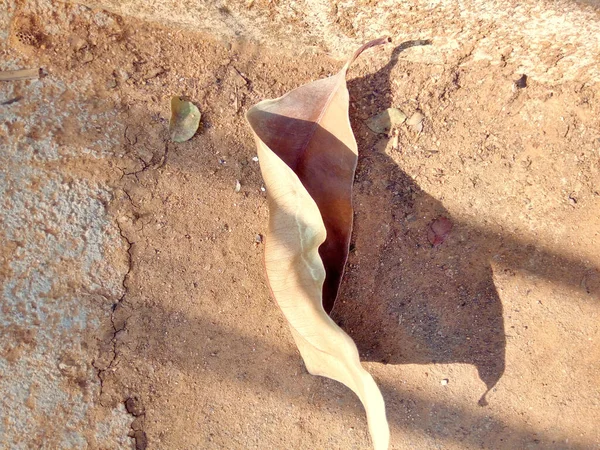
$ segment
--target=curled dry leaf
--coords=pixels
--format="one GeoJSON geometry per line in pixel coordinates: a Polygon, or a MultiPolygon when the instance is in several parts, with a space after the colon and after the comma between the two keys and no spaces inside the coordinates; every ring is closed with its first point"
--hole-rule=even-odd
{"type": "Polygon", "coordinates": [[[192,138],[196,132],[199,126],[201,115],[197,107],[191,102],[183,100],[177,96],[173,96],[171,100],[171,117],[169,125],[171,140],[175,142],[184,142],[192,138]]]}
{"type": "Polygon", "coordinates": [[[382,395],[370,374],[361,365],[355,343],[329,316],[337,295],[348,253],[353,217],[351,200],[352,184],[357,161],[357,147],[348,117],[349,97],[345,78],[349,66],[365,49],[389,42],[387,37],[368,42],[357,50],[338,74],[300,87],[277,99],[263,101],[251,108],[246,117],[254,133],[262,174],[266,184],[270,215],[265,246],[265,266],[270,287],[275,299],[289,323],[292,334],[309,372],[339,381],[354,391],[364,405],[374,447],[379,450],[388,448],[389,432],[382,395]]]}

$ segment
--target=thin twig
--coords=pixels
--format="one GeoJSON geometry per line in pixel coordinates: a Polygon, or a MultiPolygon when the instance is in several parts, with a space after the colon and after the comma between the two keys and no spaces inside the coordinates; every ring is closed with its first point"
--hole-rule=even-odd
{"type": "Polygon", "coordinates": [[[21,80],[36,79],[40,78],[41,73],[41,69],[23,69],[19,70],[5,71],[0,71],[0,81],[10,81],[21,80]]]}
{"type": "Polygon", "coordinates": [[[0,103],[0,106],[3,106],[10,105],[19,101],[23,99],[23,97],[22,96],[18,96],[0,103]]]}

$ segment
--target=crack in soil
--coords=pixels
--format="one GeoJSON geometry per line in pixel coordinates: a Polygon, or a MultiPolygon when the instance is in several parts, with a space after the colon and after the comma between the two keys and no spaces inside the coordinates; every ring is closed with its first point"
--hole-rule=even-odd
{"type": "MultiPolygon", "coordinates": [[[[128,246],[127,250],[128,258],[128,269],[122,280],[123,293],[119,299],[111,307],[111,312],[110,319],[113,330],[111,340],[111,358],[108,364],[105,368],[98,367],[95,360],[92,364],[97,371],[97,376],[100,383],[99,404],[105,407],[108,405],[103,404],[102,397],[104,390],[104,380],[106,372],[113,369],[118,365],[117,356],[117,340],[118,334],[126,330],[127,320],[124,321],[122,327],[118,328],[117,327],[115,319],[115,314],[118,307],[124,301],[128,291],[127,280],[132,270],[133,264],[133,260],[132,249],[134,242],[130,241],[124,233],[122,228],[117,220],[116,223],[121,237],[127,242],[128,246]]],[[[126,196],[130,199],[129,195],[126,196]]]]}
{"type": "MultiPolygon", "coordinates": [[[[130,176],[133,175],[139,182],[138,174],[142,173],[150,169],[150,170],[161,169],[166,165],[169,151],[169,141],[164,139],[164,146],[163,153],[158,159],[154,156],[148,163],[141,157],[137,156],[137,159],[142,163],[142,168],[138,170],[131,172],[126,172],[122,169],[119,169],[122,171],[121,180],[126,176],[130,176]]],[[[130,198],[128,193],[126,193],[128,198],[130,198]]]]}
{"type": "MultiPolygon", "coordinates": [[[[111,306],[110,319],[112,330],[112,335],[110,338],[110,350],[105,350],[100,352],[101,356],[107,352],[110,352],[110,358],[107,365],[103,364],[98,364],[98,360],[95,360],[91,363],[95,370],[100,386],[100,391],[98,397],[98,403],[102,406],[106,408],[111,406],[104,403],[103,396],[105,393],[105,381],[107,373],[115,370],[119,363],[118,356],[118,337],[120,333],[125,331],[127,326],[127,319],[124,320],[122,326],[118,327],[117,324],[116,313],[120,305],[124,303],[129,292],[128,284],[128,280],[133,269],[133,255],[132,251],[134,242],[129,239],[119,221],[115,220],[120,236],[127,244],[127,270],[123,277],[121,282],[122,288],[122,294],[111,306]]],[[[125,408],[128,414],[132,416],[131,431],[128,436],[135,440],[135,450],[145,450],[147,447],[147,437],[144,429],[144,420],[145,414],[139,405],[135,407],[132,406],[132,397],[124,399],[125,408]]],[[[133,209],[135,206],[129,193],[123,189],[125,196],[133,209]]],[[[139,403],[139,398],[134,400],[139,403]]]]}

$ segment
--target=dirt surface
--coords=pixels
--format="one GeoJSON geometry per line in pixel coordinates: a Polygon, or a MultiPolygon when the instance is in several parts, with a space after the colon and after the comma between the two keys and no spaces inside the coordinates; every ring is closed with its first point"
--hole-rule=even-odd
{"type": "Polygon", "coordinates": [[[172,28],[206,32],[225,40],[243,37],[271,48],[284,49],[290,54],[311,50],[326,52],[338,59],[343,59],[362,43],[383,35],[392,35],[397,42],[433,37],[436,44],[423,53],[416,48],[402,57],[408,61],[452,65],[457,58],[497,62],[501,59],[538,80],[550,83],[600,81],[600,16],[598,0],[576,2],[569,0],[466,0],[458,2],[435,0],[354,0],[350,1],[328,0],[155,0],[148,2],[137,0],[68,0],[73,2],[106,9],[118,14],[167,25],[172,28]]]}
{"type": "MultiPolygon", "coordinates": [[[[367,53],[350,69],[351,120],[360,153],[355,185],[355,227],[346,276],[332,316],[355,340],[367,367],[383,390],[395,449],[600,449],[599,335],[600,289],[600,85],[574,81],[552,86],[529,79],[522,85],[517,66],[502,60],[477,60],[471,55],[436,65],[408,61],[404,56],[412,51],[427,52],[428,44],[398,42],[367,53]],[[365,120],[391,106],[425,115],[421,133],[405,125],[399,128],[397,150],[391,137],[375,134],[364,125],[365,120]],[[451,234],[436,248],[427,241],[430,223],[443,215],[453,223],[451,234]]],[[[106,412],[124,405],[131,418],[131,445],[138,449],[249,448],[306,449],[370,448],[362,406],[350,391],[335,382],[307,374],[281,314],[269,296],[263,272],[261,235],[266,227],[267,207],[253,141],[244,119],[245,109],[262,99],[276,97],[301,84],[337,72],[341,64],[312,51],[294,55],[240,41],[227,41],[71,5],[53,5],[54,12],[18,3],[9,26],[7,55],[26,67],[44,66],[47,78],[15,84],[17,102],[0,108],[24,108],[32,85],[39,83],[59,109],[72,112],[60,127],[20,137],[36,140],[51,132],[60,157],[39,163],[43,168],[109,186],[112,196],[104,204],[123,241],[109,258],[123,282],[122,295],[104,294],[113,304],[103,332],[89,339],[99,387],[89,393],[106,412]],[[185,95],[202,111],[201,131],[191,140],[180,144],[167,142],[170,96],[185,95]],[[108,145],[82,153],[61,152],[61,148],[87,148],[101,136],[111,137],[108,145]],[[59,80],[70,88],[53,100],[51,80],[59,80]]],[[[43,434],[26,438],[29,448],[44,444],[43,434]]],[[[9,139],[20,136],[16,124],[9,139]]],[[[40,418],[38,427],[52,426],[40,418]]]]}

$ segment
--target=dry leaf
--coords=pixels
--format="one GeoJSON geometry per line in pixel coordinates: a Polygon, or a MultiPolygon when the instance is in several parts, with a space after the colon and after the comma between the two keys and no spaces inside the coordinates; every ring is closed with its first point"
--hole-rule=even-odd
{"type": "Polygon", "coordinates": [[[171,117],[169,125],[171,140],[175,142],[184,142],[192,138],[196,132],[199,126],[201,115],[197,107],[191,102],[182,100],[179,96],[173,96],[171,100],[171,117]]]}
{"type": "Polygon", "coordinates": [[[349,97],[345,77],[349,65],[367,48],[389,42],[388,37],[369,42],[357,50],[338,74],[300,87],[277,99],[263,101],[248,110],[247,119],[252,128],[257,146],[261,170],[267,189],[270,215],[265,250],[265,265],[270,288],[288,323],[309,373],[334,379],[346,385],[356,393],[365,407],[371,436],[375,449],[388,449],[389,432],[382,395],[372,377],[361,365],[355,342],[328,317],[337,295],[348,253],[353,217],[351,194],[357,159],[357,146],[348,118],[349,97]]]}

